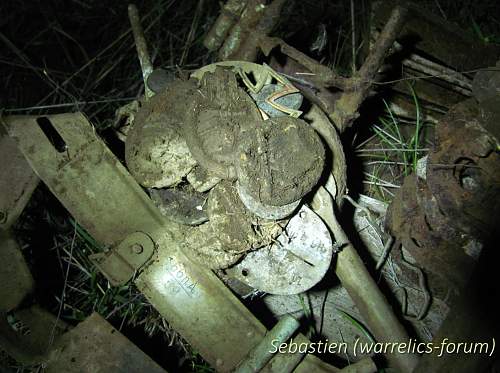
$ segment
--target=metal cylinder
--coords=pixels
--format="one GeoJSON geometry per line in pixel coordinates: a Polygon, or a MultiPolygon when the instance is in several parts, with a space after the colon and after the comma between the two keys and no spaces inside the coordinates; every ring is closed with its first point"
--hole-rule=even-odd
{"type": "Polygon", "coordinates": [[[287,341],[296,331],[299,328],[300,324],[296,319],[289,315],[286,315],[275,325],[273,329],[269,331],[259,344],[248,354],[246,359],[242,361],[234,373],[243,373],[258,372],[270,361],[274,354],[271,351],[273,346],[279,345],[287,341]]]}

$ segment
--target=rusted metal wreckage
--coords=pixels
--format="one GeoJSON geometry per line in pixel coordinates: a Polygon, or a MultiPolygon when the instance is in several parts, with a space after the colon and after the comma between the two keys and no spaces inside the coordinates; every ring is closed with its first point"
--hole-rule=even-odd
{"type": "MultiPolygon", "coordinates": [[[[8,291],[1,313],[16,312],[33,287],[31,276],[7,230],[19,215],[40,178],[87,231],[109,250],[91,257],[95,264],[114,286],[133,281],[154,307],[218,371],[257,371],[278,372],[340,371],[308,353],[269,354],[269,335],[285,342],[298,330],[297,321],[285,316],[270,333],[229,289],[236,279],[241,285],[273,294],[298,294],[313,287],[324,277],[335,255],[335,272],[378,342],[407,342],[410,338],[340,226],[336,215],[347,189],[346,163],[339,135],[355,122],[361,105],[372,90],[383,61],[408,23],[408,8],[393,7],[360,69],[351,78],[342,77],[279,39],[268,36],[277,21],[285,1],[229,0],[205,39],[207,49],[218,52],[220,62],[199,69],[186,78],[171,81],[151,66],[136,7],[130,6],[129,12],[145,84],[145,95],[138,108],[129,112],[129,127],[119,129],[125,144],[126,168],[100,138],[82,113],[41,116],[7,116],[2,118],[4,159],[11,159],[2,175],[2,189],[10,192],[2,196],[2,254],[17,259],[15,275],[10,276],[18,291],[8,291]],[[272,56],[278,52],[286,56],[286,63],[280,66],[272,56]],[[261,53],[268,58],[268,65],[253,63],[261,53]],[[15,175],[16,188],[5,181],[6,175],[15,175]]],[[[441,121],[436,149],[428,156],[426,181],[409,177],[391,210],[388,224],[395,237],[432,273],[437,254],[427,254],[422,247],[437,246],[441,256],[448,258],[449,237],[458,237],[465,251],[444,273],[455,284],[454,271],[476,255],[476,245],[492,216],[482,210],[489,196],[498,196],[498,139],[475,121],[479,114],[472,100],[460,105],[441,121]],[[465,208],[469,212],[465,221],[450,219],[465,208]],[[462,138],[473,139],[475,146],[456,147],[462,138]],[[463,126],[455,127],[455,115],[461,115],[463,126]],[[464,230],[474,241],[470,246],[463,236],[464,230]]],[[[69,363],[76,352],[63,349],[79,333],[93,333],[107,343],[120,344],[143,364],[136,371],[161,369],[127,342],[111,341],[95,332],[104,321],[94,315],[73,330],[36,308],[25,311],[42,313],[45,321],[38,335],[24,336],[2,324],[2,346],[21,361],[46,361],[52,372],[69,363]],[[41,341],[48,335],[57,340],[50,352],[41,341]]],[[[418,364],[418,355],[394,353],[386,355],[390,365],[401,371],[412,371],[418,364]]],[[[371,358],[366,358],[341,371],[370,372],[377,370],[371,358]]],[[[299,333],[294,341],[308,343],[307,338],[299,333]]],[[[454,77],[462,84],[464,77],[454,77]]]]}

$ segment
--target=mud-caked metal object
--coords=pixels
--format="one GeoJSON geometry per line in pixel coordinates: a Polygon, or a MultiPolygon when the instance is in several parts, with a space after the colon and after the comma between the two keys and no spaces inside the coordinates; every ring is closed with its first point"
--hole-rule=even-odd
{"type": "Polygon", "coordinates": [[[181,131],[186,110],[186,104],[194,94],[199,94],[193,81],[176,80],[160,93],[152,97],[149,101],[144,103],[140,110],[136,113],[134,124],[128,134],[125,146],[125,156],[128,169],[137,181],[145,187],[161,188],[176,185],[192,170],[196,163],[189,150],[181,131]]]}
{"type": "Polygon", "coordinates": [[[232,179],[236,177],[234,165],[238,152],[238,146],[242,135],[248,127],[253,127],[254,123],[261,120],[260,114],[255,104],[251,98],[238,84],[235,74],[228,69],[220,67],[212,73],[203,74],[199,82],[199,87],[193,96],[184,98],[189,102],[181,129],[190,151],[196,161],[213,175],[226,179],[232,179]]]}
{"type": "Polygon", "coordinates": [[[323,169],[325,153],[321,140],[309,124],[295,117],[302,113],[296,109],[301,105],[302,96],[291,83],[268,67],[244,62],[234,62],[230,64],[216,64],[205,67],[193,74],[190,80],[173,82],[143,106],[136,116],[136,121],[126,141],[126,164],[138,182],[146,187],[161,188],[174,186],[186,178],[197,191],[207,191],[222,179],[237,180],[238,195],[248,209],[263,219],[280,219],[289,216],[296,210],[302,197],[310,191],[318,181],[323,169]],[[263,120],[269,116],[258,108],[262,103],[286,116],[274,117],[263,120]],[[291,100],[290,107],[284,105],[283,99],[291,100]],[[248,94],[258,97],[257,104],[248,94]]]}
{"type": "Polygon", "coordinates": [[[246,187],[241,187],[239,182],[237,182],[236,185],[239,197],[247,209],[251,211],[256,215],[262,218],[275,220],[284,218],[290,216],[297,208],[300,204],[301,200],[300,199],[285,205],[279,206],[274,206],[265,204],[259,201],[259,199],[253,197],[245,188],[246,187]]]}
{"type": "Polygon", "coordinates": [[[239,184],[241,189],[258,201],[264,204],[274,206],[283,206],[299,200],[317,184],[323,169],[325,154],[323,146],[319,137],[315,132],[304,120],[288,117],[271,118],[257,124],[251,134],[242,137],[239,147],[239,156],[236,165],[239,184]]]}
{"type": "MultiPolygon", "coordinates": [[[[259,281],[245,279],[248,285],[270,293],[293,294],[307,290],[321,280],[330,264],[332,253],[330,236],[324,224],[316,217],[315,236],[311,238],[302,219],[314,221],[315,214],[305,207],[287,229],[296,239],[289,242],[283,219],[292,215],[299,207],[302,198],[314,188],[322,174],[326,156],[323,144],[312,124],[319,119],[307,117],[310,122],[299,119],[302,96],[292,84],[268,67],[243,62],[207,66],[194,73],[190,80],[171,83],[143,106],[137,115],[137,119],[127,141],[127,165],[134,170],[133,174],[143,186],[150,187],[154,178],[161,181],[149,189],[151,197],[165,217],[185,225],[194,225],[186,235],[185,249],[201,264],[212,269],[230,269],[237,263],[245,262],[245,272],[264,274],[259,281]],[[185,140],[185,147],[196,164],[190,169],[175,166],[176,159],[163,147],[170,145],[162,139],[174,136],[185,140]],[[175,169],[175,179],[165,184],[164,175],[168,167],[175,169]],[[287,249],[272,244],[281,233],[281,245],[288,241],[287,249]],[[183,110],[171,109],[170,105],[179,105],[183,96],[183,110]],[[180,180],[186,180],[192,185],[186,187],[180,180]],[[191,187],[192,191],[187,194],[183,192],[191,187]],[[174,119],[165,117],[173,113],[174,119]]],[[[184,156],[176,149],[170,149],[180,157],[184,156]]],[[[235,273],[241,275],[239,268],[235,273]]]]}
{"type": "Polygon", "coordinates": [[[226,61],[206,66],[194,72],[191,76],[203,82],[209,76],[212,81],[221,70],[231,71],[249,95],[253,97],[261,113],[259,119],[240,128],[237,157],[232,161],[236,172],[238,194],[247,208],[259,217],[267,219],[280,219],[291,215],[300,204],[300,200],[317,183],[323,169],[325,155],[323,145],[319,137],[310,124],[296,118],[301,115],[302,95],[285,77],[277,73],[268,66],[241,61],[226,61]]]}
{"type": "Polygon", "coordinates": [[[186,236],[186,243],[187,249],[193,252],[198,261],[204,265],[214,269],[226,268],[240,260],[247,252],[258,249],[271,243],[283,231],[284,222],[262,219],[249,212],[239,198],[234,183],[224,180],[211,190],[206,205],[206,209],[209,221],[202,225],[192,229],[186,236]]]}

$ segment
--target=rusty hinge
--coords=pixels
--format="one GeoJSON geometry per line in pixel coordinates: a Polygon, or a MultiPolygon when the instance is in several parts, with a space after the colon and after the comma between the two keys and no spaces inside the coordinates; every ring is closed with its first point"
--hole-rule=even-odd
{"type": "Polygon", "coordinates": [[[123,285],[133,278],[137,271],[147,263],[154,253],[155,247],[153,240],[146,234],[142,232],[133,232],[117,245],[106,252],[90,255],[89,258],[99,270],[109,281],[114,286],[123,285]]]}

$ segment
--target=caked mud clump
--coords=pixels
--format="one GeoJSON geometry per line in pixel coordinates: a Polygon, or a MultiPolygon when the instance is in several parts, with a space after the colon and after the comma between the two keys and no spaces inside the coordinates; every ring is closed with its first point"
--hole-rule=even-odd
{"type": "Polygon", "coordinates": [[[235,75],[231,71],[218,67],[214,72],[205,74],[201,80],[199,88],[192,99],[192,109],[186,112],[185,122],[182,131],[192,155],[200,165],[219,178],[234,178],[235,174],[233,164],[237,156],[239,138],[241,131],[261,118],[255,103],[245,91],[239,87],[235,75]]]}
{"type": "Polygon", "coordinates": [[[248,211],[238,197],[234,183],[227,181],[222,181],[210,193],[207,203],[207,211],[210,221],[194,229],[186,236],[188,248],[194,251],[196,258],[202,263],[212,268],[225,268],[233,264],[241,258],[247,251],[256,249],[269,244],[282,232],[282,226],[277,222],[258,218],[248,211]]]}
{"type": "Polygon", "coordinates": [[[187,178],[195,181],[196,189],[205,190],[219,179],[239,180],[240,191],[258,203],[271,206],[283,206],[299,200],[313,188],[322,173],[325,155],[321,140],[305,121],[290,117],[274,118],[264,121],[256,105],[251,98],[240,86],[234,73],[224,68],[217,68],[214,72],[204,74],[200,81],[174,81],[142,107],[137,114],[134,126],[130,132],[126,144],[126,160],[128,168],[139,183],[146,187],[161,188],[175,186],[192,171],[196,165],[204,169],[206,177],[200,179],[200,171],[187,178]]]}
{"type": "Polygon", "coordinates": [[[255,199],[264,204],[275,206],[281,206],[298,200],[311,190],[317,183],[322,173],[325,156],[325,152],[321,141],[316,133],[305,121],[290,117],[280,117],[258,122],[252,130],[241,136],[237,166],[237,176],[242,188],[255,199]]]}
{"type": "Polygon", "coordinates": [[[180,129],[183,125],[185,113],[192,96],[196,90],[196,82],[176,80],[165,90],[161,93],[156,95],[140,109],[136,116],[134,125],[128,134],[125,149],[125,157],[128,168],[136,180],[144,186],[159,188],[176,185],[192,170],[196,163],[187,146],[180,129]]]}

